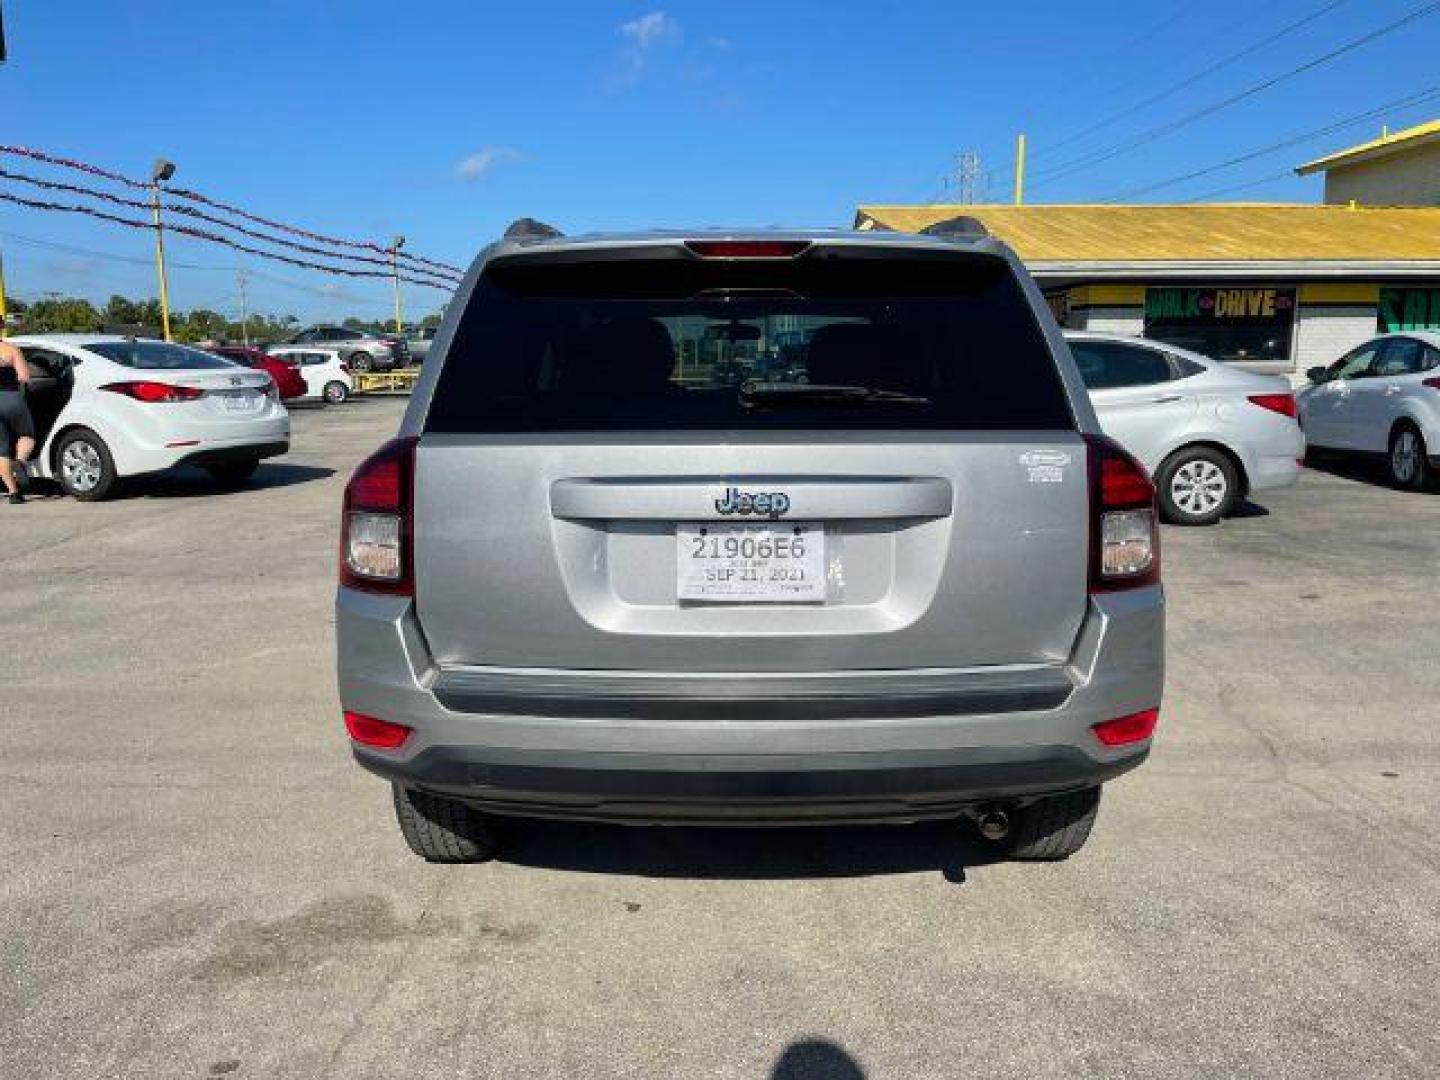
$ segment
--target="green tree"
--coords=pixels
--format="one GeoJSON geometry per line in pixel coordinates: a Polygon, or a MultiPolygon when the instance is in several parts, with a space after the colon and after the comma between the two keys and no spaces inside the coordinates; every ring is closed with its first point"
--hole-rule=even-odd
{"type": "Polygon", "coordinates": [[[228,320],[220,313],[207,309],[195,309],[183,315],[175,328],[177,336],[184,341],[195,341],[226,338],[228,328],[228,320]]]}
{"type": "Polygon", "coordinates": [[[132,301],[117,294],[112,294],[101,313],[103,321],[108,325],[134,325],[141,322],[137,305],[132,301]]]}
{"type": "Polygon", "coordinates": [[[26,314],[23,329],[40,332],[93,332],[99,328],[101,320],[99,311],[87,300],[79,298],[48,298],[34,302],[26,314]]]}

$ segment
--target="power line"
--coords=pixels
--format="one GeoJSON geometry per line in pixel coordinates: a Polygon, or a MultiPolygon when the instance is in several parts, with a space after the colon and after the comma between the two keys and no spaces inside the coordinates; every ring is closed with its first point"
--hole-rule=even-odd
{"type": "MultiPolygon", "coordinates": [[[[406,275],[328,266],[254,248],[218,234],[179,224],[166,226],[170,232],[224,245],[238,251],[299,267],[343,276],[388,279],[395,277],[408,283],[449,291],[449,286],[432,280],[416,278],[406,275]]],[[[85,206],[29,199],[0,191],[0,200],[34,209],[80,214],[133,228],[149,230],[154,227],[150,222],[134,220],[85,206]]]]}
{"type": "MultiPolygon", "coordinates": [[[[1036,156],[1044,156],[1069,145],[1172,96],[1182,90],[1317,20],[1351,0],[1332,0],[1319,9],[1238,51],[1229,55],[1173,85],[1060,141],[1041,149],[1036,156]]],[[[1181,15],[1190,14],[1188,7],[1181,15]]]]}
{"type": "MultiPolygon", "coordinates": [[[[391,259],[367,255],[346,255],[254,230],[186,205],[163,201],[160,206],[165,210],[221,226],[258,240],[278,246],[325,258],[342,258],[389,268],[391,259]]],[[[46,190],[60,191],[135,209],[151,210],[151,203],[142,200],[132,199],[79,185],[44,179],[0,168],[0,179],[15,181],[46,190]]],[[[439,271],[417,270],[413,272],[439,277],[453,284],[459,284],[460,278],[439,271]]]]}
{"type": "Polygon", "coordinates": [[[1185,200],[1186,203],[1199,203],[1223,195],[1229,194],[1262,186],[1287,179],[1293,179],[1293,170],[1288,169],[1256,180],[1233,185],[1211,191],[1185,200]]]}
{"type": "MultiPolygon", "coordinates": [[[[26,245],[113,261],[148,267],[154,265],[151,259],[102,251],[39,239],[10,232],[0,231],[0,237],[26,245]]],[[[224,266],[193,264],[167,260],[169,266],[183,269],[232,273],[234,267],[224,266]]]]}
{"type": "MultiPolygon", "coordinates": [[[[392,249],[367,241],[357,241],[329,236],[255,215],[239,207],[216,200],[193,190],[178,188],[166,188],[168,192],[177,196],[206,204],[259,224],[332,245],[372,251],[390,257],[392,249]]],[[[87,173],[136,190],[150,190],[150,184],[92,164],[30,148],[13,145],[0,145],[0,154],[7,154],[87,173]]],[[[408,252],[395,253],[399,259],[422,264],[463,276],[463,269],[408,252]]]]}
{"type": "Polygon", "coordinates": [[[1105,149],[1050,169],[1048,176],[1032,186],[1040,187],[1138,148],[1273,87],[1298,75],[1311,70],[1369,43],[1440,9],[1440,0],[1411,11],[1406,15],[1326,53],[1219,101],[1105,149]]]}
{"type": "Polygon", "coordinates": [[[1127,190],[1100,200],[1107,203],[1125,200],[1206,175],[1327,135],[1332,134],[1399,109],[1426,103],[1440,96],[1440,85],[1373,108],[1352,116],[1257,149],[1219,163],[1164,180],[1127,190]]]}

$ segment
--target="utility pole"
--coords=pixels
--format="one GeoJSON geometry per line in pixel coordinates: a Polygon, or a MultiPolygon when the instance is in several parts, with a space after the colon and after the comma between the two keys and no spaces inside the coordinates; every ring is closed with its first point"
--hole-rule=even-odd
{"type": "Polygon", "coordinates": [[[241,316],[242,336],[243,345],[249,347],[246,285],[247,287],[247,272],[242,268],[237,268],[236,274],[241,316]]]}
{"type": "Polygon", "coordinates": [[[160,186],[174,175],[177,166],[163,158],[157,158],[153,165],[150,180],[151,201],[156,243],[156,262],[164,341],[172,341],[169,310],[168,291],[162,223],[159,198],[160,186]]]}
{"type": "Polygon", "coordinates": [[[1026,158],[1026,136],[1022,131],[1017,138],[1014,192],[1014,204],[1018,206],[1023,205],[1024,178],[1026,158]]]}
{"type": "Polygon", "coordinates": [[[395,320],[395,331],[397,335],[402,334],[404,329],[403,322],[402,297],[398,266],[398,252],[405,242],[405,236],[395,235],[390,251],[392,258],[392,269],[394,292],[395,320]]]}
{"type": "Polygon", "coordinates": [[[963,204],[974,204],[985,197],[986,178],[981,158],[978,153],[971,151],[956,155],[954,182],[959,202],[963,204]]]}

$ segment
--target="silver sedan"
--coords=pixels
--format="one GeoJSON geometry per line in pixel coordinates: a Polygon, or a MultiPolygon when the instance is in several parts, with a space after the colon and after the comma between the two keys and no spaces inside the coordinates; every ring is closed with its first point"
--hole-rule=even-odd
{"type": "Polygon", "coordinates": [[[1103,429],[1143,462],[1155,478],[1163,517],[1176,524],[1213,524],[1225,515],[1237,501],[1256,491],[1288,485],[1296,481],[1306,445],[1296,418],[1296,403],[1291,384],[1282,377],[1253,374],[1195,353],[1153,341],[1100,333],[1065,332],[1103,429]]]}

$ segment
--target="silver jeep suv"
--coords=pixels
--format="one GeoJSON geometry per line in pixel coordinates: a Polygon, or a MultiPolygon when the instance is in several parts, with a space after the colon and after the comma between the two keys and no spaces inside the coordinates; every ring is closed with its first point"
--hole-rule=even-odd
{"type": "Polygon", "coordinates": [[[922,235],[838,231],[565,236],[525,218],[475,261],[445,318],[398,435],[359,467],[345,494],[338,602],[338,690],[358,762],[391,782],[401,830],[415,852],[432,862],[476,861],[495,852],[490,815],[556,816],[630,822],[753,823],[966,819],[1011,858],[1062,859],[1082,846],[1097,812],[1100,785],[1145,759],[1163,686],[1163,609],[1153,485],[1141,466],[1103,436],[1060,330],[1015,254],[964,218],[922,235]]]}

